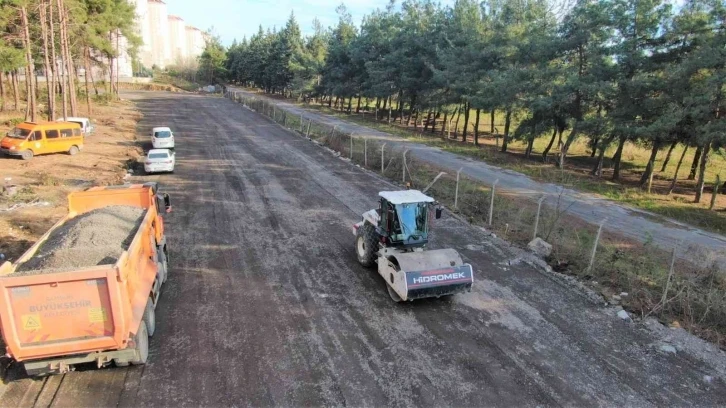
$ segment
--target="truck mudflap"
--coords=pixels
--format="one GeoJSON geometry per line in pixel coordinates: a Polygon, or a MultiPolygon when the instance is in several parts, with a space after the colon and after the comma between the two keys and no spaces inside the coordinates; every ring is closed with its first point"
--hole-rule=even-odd
{"type": "MultiPolygon", "coordinates": [[[[473,283],[473,267],[469,264],[465,264],[457,251],[453,249],[440,249],[434,250],[395,254],[395,261],[400,271],[405,274],[405,293],[398,293],[403,300],[409,300],[450,295],[463,292],[470,291],[473,283]]],[[[400,285],[396,285],[397,292],[403,289],[400,285]]]]}

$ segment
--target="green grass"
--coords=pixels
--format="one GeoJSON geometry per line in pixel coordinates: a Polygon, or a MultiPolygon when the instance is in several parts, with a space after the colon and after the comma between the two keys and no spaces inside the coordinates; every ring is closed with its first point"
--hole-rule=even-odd
{"type": "MultiPolygon", "coordinates": [[[[499,152],[493,139],[484,139],[482,146],[443,139],[437,134],[428,134],[421,135],[410,130],[383,122],[376,122],[361,115],[347,114],[318,105],[306,106],[330,115],[413,141],[436,147],[452,153],[481,160],[493,165],[519,172],[539,181],[558,184],[580,191],[600,195],[609,199],[717,233],[726,233],[726,218],[723,213],[709,210],[706,206],[710,199],[710,195],[706,195],[701,204],[694,204],[691,194],[650,194],[638,188],[591,176],[582,170],[590,168],[586,166],[562,170],[540,160],[524,160],[521,155],[525,147],[523,143],[516,141],[511,142],[510,149],[514,154],[508,154],[499,152]]],[[[631,143],[627,143],[623,152],[623,167],[625,173],[633,175],[643,171],[649,157],[650,151],[631,143]]],[[[671,159],[664,172],[659,172],[666,153],[662,150],[656,161],[656,187],[653,192],[664,191],[663,184],[667,184],[675,171],[679,159],[683,150],[683,146],[679,146],[673,151],[671,159]]],[[[726,174],[723,170],[726,163],[722,155],[713,155],[706,176],[706,184],[713,183],[717,174],[726,174]]],[[[572,145],[567,161],[590,160],[586,140],[582,139],[572,145]]],[[[695,183],[684,181],[690,171],[692,154],[688,152],[679,172],[679,186],[691,186],[695,183]]],[[[533,156],[539,158],[550,138],[543,137],[535,140],[533,156]]],[[[606,151],[606,157],[611,157],[615,149],[614,145],[606,151]]]]}

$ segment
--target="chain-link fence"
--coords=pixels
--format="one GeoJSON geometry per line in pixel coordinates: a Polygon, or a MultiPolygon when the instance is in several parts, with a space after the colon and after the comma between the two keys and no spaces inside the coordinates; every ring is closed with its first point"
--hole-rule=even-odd
{"type": "Polygon", "coordinates": [[[650,242],[636,242],[615,233],[602,231],[607,219],[598,225],[593,225],[570,213],[564,187],[560,196],[543,203],[545,197],[535,194],[521,194],[497,190],[497,179],[488,186],[460,174],[417,159],[409,152],[380,141],[341,131],[338,127],[319,122],[287,111],[271,100],[231,91],[227,96],[296,133],[328,148],[355,164],[381,175],[403,186],[421,190],[473,224],[482,226],[508,241],[524,247],[535,238],[540,238],[553,247],[547,261],[555,271],[575,275],[603,293],[611,303],[622,303],[639,316],[655,315],[663,319],[678,319],[682,325],[718,342],[726,330],[726,280],[716,267],[695,266],[676,257],[679,247],[669,251],[656,247],[650,242]]]}

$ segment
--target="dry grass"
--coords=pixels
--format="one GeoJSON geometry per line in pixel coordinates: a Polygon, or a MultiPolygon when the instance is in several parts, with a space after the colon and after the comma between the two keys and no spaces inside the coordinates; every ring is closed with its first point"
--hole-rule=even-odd
{"type": "MultiPolygon", "coordinates": [[[[141,116],[129,102],[115,101],[106,106],[95,105],[93,117],[97,131],[86,139],[84,149],[76,157],[63,154],[39,155],[28,161],[0,156],[0,177],[12,179],[7,183],[19,186],[19,193],[12,197],[0,196],[0,209],[6,209],[16,204],[45,203],[49,204],[24,207],[1,213],[0,222],[0,251],[10,260],[16,259],[52,225],[67,212],[66,196],[69,192],[95,185],[110,185],[123,183],[127,159],[138,157],[140,148],[136,140],[136,125],[141,116]]],[[[19,112],[5,112],[0,118],[0,132],[5,133],[11,126],[7,119],[23,115],[19,112]]],[[[86,106],[80,105],[79,111],[86,113],[86,106]]]]}

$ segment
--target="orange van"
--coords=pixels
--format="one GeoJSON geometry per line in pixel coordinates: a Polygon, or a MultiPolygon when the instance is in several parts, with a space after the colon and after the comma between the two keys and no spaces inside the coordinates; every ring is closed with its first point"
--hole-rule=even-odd
{"type": "Polygon", "coordinates": [[[19,156],[25,160],[31,160],[34,155],[65,152],[71,155],[77,154],[83,147],[84,139],[80,125],[76,123],[64,122],[51,122],[43,123],[23,122],[7,133],[0,143],[0,151],[6,155],[19,156]]]}

